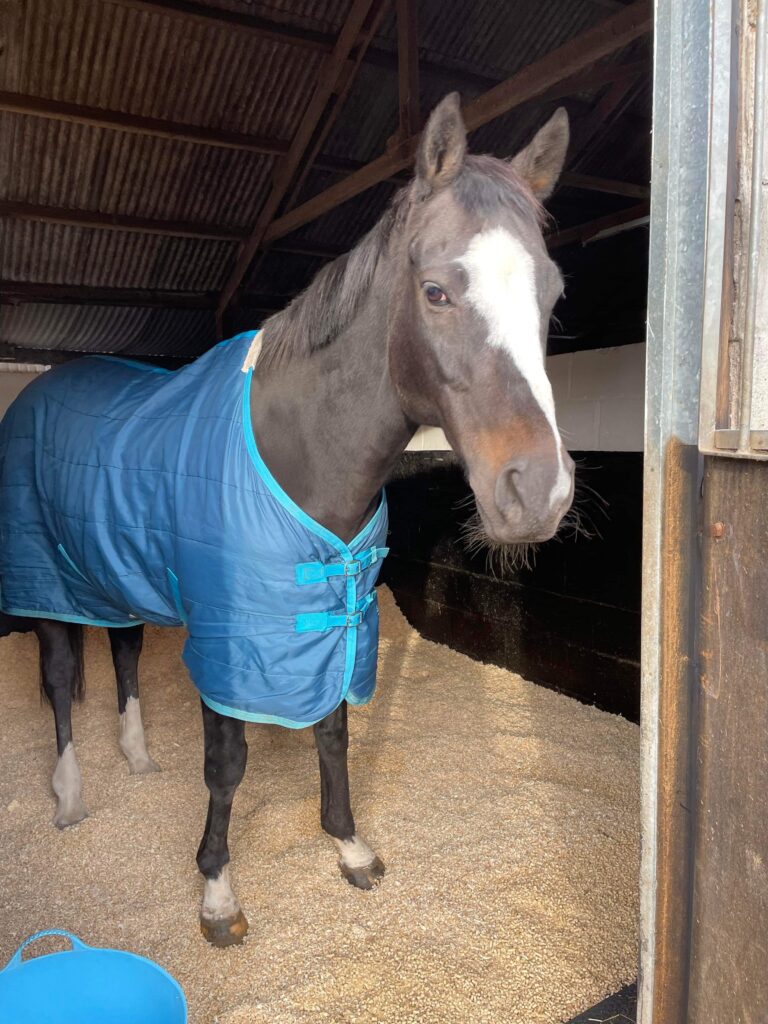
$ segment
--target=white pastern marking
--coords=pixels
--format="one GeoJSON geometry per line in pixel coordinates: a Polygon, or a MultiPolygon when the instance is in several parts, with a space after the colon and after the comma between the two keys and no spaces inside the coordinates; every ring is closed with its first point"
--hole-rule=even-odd
{"type": "Polygon", "coordinates": [[[119,744],[128,762],[131,773],[142,774],[159,771],[159,767],[149,755],[147,751],[141,715],[139,698],[128,697],[125,710],[120,716],[120,731],[119,744]]]}
{"type": "Polygon", "coordinates": [[[217,920],[234,918],[240,910],[240,905],[231,888],[229,873],[229,867],[227,863],[223,868],[218,877],[214,879],[206,879],[201,911],[201,916],[206,920],[217,920]]]}
{"type": "Polygon", "coordinates": [[[551,496],[552,505],[564,500],[570,492],[571,478],[563,463],[563,446],[556,422],[553,393],[546,371],[541,341],[540,313],[536,293],[533,261],[523,245],[505,229],[499,227],[476,234],[460,261],[469,276],[468,300],[489,325],[488,344],[508,352],[515,365],[529,385],[534,398],[539,405],[553,431],[558,459],[558,478],[551,496]]]}
{"type": "Polygon", "coordinates": [[[346,866],[352,869],[367,867],[371,865],[377,856],[359,836],[355,835],[351,839],[343,840],[334,837],[334,841],[339,849],[342,860],[346,866]]]}
{"type": "Polygon", "coordinates": [[[69,742],[59,757],[52,778],[52,786],[58,801],[57,809],[54,819],[54,823],[61,828],[76,823],[88,814],[82,798],[82,780],[73,744],[69,742]]]}

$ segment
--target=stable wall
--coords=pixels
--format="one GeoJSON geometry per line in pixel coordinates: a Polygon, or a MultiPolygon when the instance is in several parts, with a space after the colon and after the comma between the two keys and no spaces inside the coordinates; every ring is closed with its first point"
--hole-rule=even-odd
{"type": "Polygon", "coordinates": [[[22,367],[17,364],[11,364],[0,367],[0,418],[4,415],[6,410],[23,388],[29,383],[36,378],[40,370],[36,369],[32,370],[22,367]]]}

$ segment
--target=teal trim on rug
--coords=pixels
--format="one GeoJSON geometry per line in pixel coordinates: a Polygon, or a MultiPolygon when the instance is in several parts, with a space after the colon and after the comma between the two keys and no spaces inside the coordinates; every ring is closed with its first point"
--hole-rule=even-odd
{"type": "Polygon", "coordinates": [[[354,560],[352,550],[374,527],[383,514],[386,504],[383,490],[379,506],[371,519],[348,545],[332,532],[307,514],[282,488],[264,462],[258,449],[251,420],[249,399],[253,368],[249,368],[245,375],[242,399],[242,422],[247,450],[259,476],[274,498],[299,522],[309,530],[326,541],[347,559],[354,560]]]}
{"type": "Polygon", "coordinates": [[[136,626],[145,624],[144,620],[136,619],[126,622],[118,622],[96,619],[91,619],[81,616],[58,613],[42,610],[20,609],[2,606],[1,610],[7,614],[19,617],[47,619],[83,625],[111,628],[132,628],[136,626]]]}
{"type": "Polygon", "coordinates": [[[280,717],[244,711],[223,705],[201,693],[201,700],[210,708],[223,716],[235,718],[243,721],[264,724],[272,724],[292,729],[301,729],[310,727],[323,719],[309,722],[298,722],[280,717]]]}

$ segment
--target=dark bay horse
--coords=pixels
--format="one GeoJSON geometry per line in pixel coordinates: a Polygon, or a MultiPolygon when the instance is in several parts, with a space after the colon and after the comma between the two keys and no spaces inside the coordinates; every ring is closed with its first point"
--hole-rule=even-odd
{"type": "MultiPolygon", "coordinates": [[[[573,500],[574,468],[560,438],[544,359],[550,310],[562,292],[562,278],[543,244],[541,201],[550,194],[562,169],[568,142],[568,117],[560,109],[522,152],[509,161],[466,154],[466,134],[456,93],[449,96],[433,111],[422,137],[414,180],[400,192],[380,221],[350,253],[324,268],[301,296],[266,322],[248,357],[253,371],[244,407],[262,459],[291,502],[346,545],[375,517],[384,481],[419,425],[441,426],[467,470],[483,531],[491,545],[527,545],[552,538],[573,500]]],[[[227,837],[233,798],[247,765],[244,720],[219,712],[204,699],[205,779],[211,798],[197,861],[205,880],[201,914],[202,933],[216,946],[240,942],[248,925],[230,884],[227,837]]],[[[78,627],[63,621],[13,614],[4,603],[0,633],[35,630],[40,643],[43,688],[54,710],[59,758],[53,776],[59,827],[74,824],[86,815],[71,728],[71,701],[81,688],[82,674],[78,627]]],[[[351,811],[347,766],[347,701],[314,724],[321,779],[321,825],[339,846],[341,871],[357,888],[370,889],[385,872],[382,862],[358,834],[351,811]]],[[[157,770],[145,747],[139,704],[137,671],[143,625],[109,629],[118,688],[122,748],[133,772],[157,770]]]]}

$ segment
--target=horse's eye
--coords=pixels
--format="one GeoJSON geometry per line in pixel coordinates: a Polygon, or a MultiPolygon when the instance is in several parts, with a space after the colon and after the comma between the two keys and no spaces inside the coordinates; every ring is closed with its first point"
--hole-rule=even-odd
{"type": "Polygon", "coordinates": [[[433,282],[425,282],[423,285],[423,290],[428,302],[432,305],[441,307],[449,305],[449,300],[446,294],[441,287],[433,282]]]}

